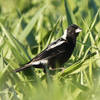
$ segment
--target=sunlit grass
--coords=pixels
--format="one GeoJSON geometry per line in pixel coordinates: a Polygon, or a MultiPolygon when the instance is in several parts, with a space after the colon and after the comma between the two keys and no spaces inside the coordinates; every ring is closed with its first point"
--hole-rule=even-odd
{"type": "Polygon", "coordinates": [[[64,1],[58,0],[59,1],[51,0],[23,0],[19,1],[15,0],[15,2],[12,0],[4,0],[6,1],[1,0],[0,3],[0,100],[99,100],[100,98],[100,18],[99,16],[100,12],[99,8],[100,8],[99,0],[62,0],[64,1]],[[68,62],[64,64],[65,70],[63,71],[58,71],[52,72],[50,71],[48,75],[44,74],[43,70],[37,69],[32,68],[26,71],[17,74],[13,72],[13,70],[28,62],[28,61],[34,57],[50,44],[53,41],[58,38],[62,35],[65,28],[72,23],[79,25],[83,29],[79,36],[77,40],[77,44],[72,56],[68,61],[68,62]],[[8,4],[9,1],[9,6],[8,4]]]}

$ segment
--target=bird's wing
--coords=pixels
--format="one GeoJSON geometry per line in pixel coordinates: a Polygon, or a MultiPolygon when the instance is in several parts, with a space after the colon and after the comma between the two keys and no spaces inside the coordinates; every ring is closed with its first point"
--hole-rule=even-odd
{"type": "Polygon", "coordinates": [[[40,64],[41,63],[37,61],[41,60],[45,60],[52,59],[54,57],[58,57],[59,55],[60,54],[65,52],[66,50],[62,47],[67,46],[68,42],[64,42],[66,41],[59,39],[57,40],[52,43],[44,50],[29,62],[22,67],[15,70],[13,71],[18,72],[19,72],[26,69],[35,64],[36,66],[36,64],[40,64]],[[35,63],[35,61],[36,61],[36,62],[35,63]]]}
{"type": "Polygon", "coordinates": [[[44,50],[34,58],[33,57],[32,61],[36,61],[44,59],[49,59],[59,55],[60,54],[65,52],[65,49],[63,49],[63,46],[67,46],[67,41],[66,41],[62,39],[59,39],[57,40],[52,43],[44,50]]]}

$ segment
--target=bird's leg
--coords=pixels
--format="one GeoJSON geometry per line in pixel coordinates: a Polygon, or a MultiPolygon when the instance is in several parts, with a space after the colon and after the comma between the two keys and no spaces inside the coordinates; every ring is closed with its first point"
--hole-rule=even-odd
{"type": "Polygon", "coordinates": [[[43,67],[43,71],[46,75],[48,72],[48,67],[47,66],[43,66],[44,68],[43,67]]]}
{"type": "Polygon", "coordinates": [[[46,66],[44,66],[44,72],[46,76],[46,80],[48,84],[50,83],[51,79],[48,67],[46,66]]]}
{"type": "Polygon", "coordinates": [[[47,66],[46,67],[45,65],[43,70],[45,74],[49,74],[49,70],[47,66]]]}

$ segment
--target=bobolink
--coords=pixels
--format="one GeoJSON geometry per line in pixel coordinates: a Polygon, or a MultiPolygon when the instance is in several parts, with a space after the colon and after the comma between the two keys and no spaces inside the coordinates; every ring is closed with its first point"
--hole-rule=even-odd
{"type": "Polygon", "coordinates": [[[18,72],[24,70],[33,66],[35,67],[33,68],[43,68],[45,71],[45,68],[49,67],[54,68],[59,64],[60,66],[64,64],[70,57],[75,47],[76,43],[76,39],[79,33],[80,32],[82,31],[80,27],[74,24],[71,25],[65,30],[63,35],[60,37],[62,38],[60,38],[49,45],[47,45],[49,46],[45,49],[39,54],[29,62],[22,67],[15,70],[15,72],[18,72]]]}

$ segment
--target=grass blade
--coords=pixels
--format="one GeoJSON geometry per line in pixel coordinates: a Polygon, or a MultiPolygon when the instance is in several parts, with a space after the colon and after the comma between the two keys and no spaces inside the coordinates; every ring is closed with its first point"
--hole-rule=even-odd
{"type": "Polygon", "coordinates": [[[67,75],[80,68],[83,63],[87,60],[91,58],[89,57],[92,57],[96,55],[96,52],[95,52],[93,53],[92,53],[86,56],[87,57],[83,60],[80,60],[74,64],[65,69],[63,72],[59,72],[57,75],[58,79],[67,75]]]}
{"type": "Polygon", "coordinates": [[[44,10],[46,7],[45,5],[44,7],[39,9],[35,15],[34,17],[33,15],[33,17],[26,27],[21,33],[20,37],[18,38],[22,41],[24,41],[25,38],[26,40],[26,38],[33,28],[35,24],[44,10]]]}
{"type": "Polygon", "coordinates": [[[76,22],[76,20],[74,15],[71,9],[70,5],[69,0],[64,0],[65,7],[67,20],[68,21],[68,25],[73,24],[77,23],[76,22]]]}
{"type": "Polygon", "coordinates": [[[15,38],[11,33],[7,32],[7,31],[1,23],[0,24],[1,28],[3,32],[8,39],[8,41],[5,40],[7,44],[9,40],[10,45],[14,48],[15,48],[17,52],[20,52],[17,54],[21,54],[21,56],[25,58],[27,61],[29,58],[29,57],[23,47],[20,42],[17,42],[19,41],[15,39],[15,38]]]}

